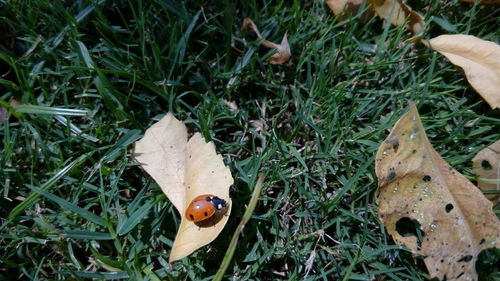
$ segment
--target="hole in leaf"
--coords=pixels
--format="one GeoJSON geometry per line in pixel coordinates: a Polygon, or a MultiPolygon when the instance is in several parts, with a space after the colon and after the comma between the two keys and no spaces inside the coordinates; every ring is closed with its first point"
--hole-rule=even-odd
{"type": "Polygon", "coordinates": [[[473,258],[472,255],[468,255],[464,256],[457,261],[458,262],[470,262],[472,259],[473,258]]]}
{"type": "Polygon", "coordinates": [[[445,208],[446,212],[448,213],[454,208],[453,204],[450,203],[446,205],[445,208]]]}
{"type": "Polygon", "coordinates": [[[417,239],[417,247],[420,248],[422,240],[422,239],[425,234],[421,229],[421,225],[420,224],[417,220],[406,217],[402,217],[404,218],[399,219],[396,224],[396,230],[400,235],[404,237],[415,236],[417,239]]]}
{"type": "Polygon", "coordinates": [[[500,268],[497,266],[500,262],[500,249],[496,248],[489,248],[481,251],[479,254],[475,265],[476,271],[478,274],[478,280],[496,280],[500,273],[500,268]]]}
{"type": "Polygon", "coordinates": [[[396,175],[396,173],[395,172],[391,172],[388,176],[387,178],[389,182],[390,181],[391,181],[395,179],[396,175]]]}
{"type": "Polygon", "coordinates": [[[397,152],[397,151],[399,147],[399,142],[397,138],[393,138],[389,140],[388,141],[390,145],[391,145],[395,152],[397,152]]]}
{"type": "Polygon", "coordinates": [[[423,177],[423,181],[426,182],[430,182],[431,181],[431,177],[428,175],[426,175],[423,177]]]}
{"type": "Polygon", "coordinates": [[[489,161],[485,160],[484,159],[481,163],[481,167],[485,170],[492,170],[492,166],[489,161]]]}

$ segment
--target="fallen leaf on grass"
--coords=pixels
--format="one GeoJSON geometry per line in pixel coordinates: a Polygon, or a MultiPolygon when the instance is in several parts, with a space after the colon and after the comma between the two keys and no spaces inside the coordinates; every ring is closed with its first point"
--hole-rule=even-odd
{"type": "Polygon", "coordinates": [[[325,2],[333,13],[336,15],[340,15],[345,13],[355,15],[362,3],[362,0],[325,0],[325,2]]]}
{"type": "Polygon", "coordinates": [[[233,179],[229,169],[224,164],[221,156],[216,153],[214,143],[205,141],[198,132],[187,141],[187,130],[184,124],[176,119],[170,112],[167,115],[148,129],[142,139],[136,142],[134,155],[141,165],[154,179],[181,215],[181,222],[170,255],[170,262],[180,259],[190,254],[199,248],[213,241],[223,229],[228,220],[232,205],[229,195],[229,188],[233,183],[233,179]],[[213,194],[225,200],[228,204],[227,212],[214,220],[207,220],[210,224],[201,225],[188,221],[184,215],[187,207],[194,198],[206,194],[213,194]]]}
{"type": "MultiPolygon", "coordinates": [[[[482,190],[500,190],[500,183],[491,183],[484,180],[488,179],[500,181],[500,139],[498,141],[485,148],[478,153],[473,159],[473,173],[479,176],[478,183],[478,187],[482,190]]],[[[485,196],[495,204],[500,203],[500,194],[490,194],[485,196]]]]}
{"type": "MultiPolygon", "coordinates": [[[[403,25],[407,23],[406,27],[415,34],[420,32],[424,24],[424,20],[421,15],[413,10],[401,0],[367,0],[366,5],[380,17],[385,20],[390,21],[393,25],[398,26],[403,25]]],[[[347,11],[352,14],[356,13],[363,2],[359,0],[325,0],[326,3],[335,15],[341,14],[347,11]]]]}
{"type": "Polygon", "coordinates": [[[289,44],[287,38],[286,32],[281,42],[279,45],[269,41],[263,38],[254,22],[249,18],[245,18],[243,22],[243,29],[252,29],[255,33],[257,37],[261,40],[262,45],[268,48],[276,49],[278,51],[267,60],[272,64],[282,64],[288,61],[291,56],[291,52],[289,44]]]}
{"type": "Polygon", "coordinates": [[[428,41],[431,48],[439,52],[451,61],[455,65],[459,66],[463,69],[468,80],[472,86],[486,101],[493,109],[500,108],[500,45],[489,41],[483,40],[473,36],[457,34],[458,35],[441,35],[428,41]]]}
{"type": "Polygon", "coordinates": [[[367,3],[371,4],[376,14],[380,17],[391,22],[393,25],[397,26],[404,25],[408,19],[406,27],[415,34],[420,32],[420,31],[424,25],[424,20],[422,16],[418,13],[414,11],[407,5],[401,0],[368,0],[367,3]]]}
{"type": "Polygon", "coordinates": [[[472,183],[446,163],[434,149],[428,140],[415,105],[410,102],[410,110],[401,117],[377,152],[375,168],[379,183],[377,199],[379,217],[396,243],[404,245],[412,250],[415,255],[425,256],[424,261],[431,277],[436,277],[440,280],[477,280],[475,266],[478,255],[484,249],[500,246],[500,223],[492,209],[492,204],[472,183]],[[405,221],[418,222],[423,233],[422,241],[418,241],[416,236],[405,236],[398,232],[398,225],[405,221]]]}

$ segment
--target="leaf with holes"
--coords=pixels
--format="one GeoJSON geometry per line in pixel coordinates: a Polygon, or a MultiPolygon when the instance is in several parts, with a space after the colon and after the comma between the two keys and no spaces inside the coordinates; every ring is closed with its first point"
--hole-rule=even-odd
{"type": "MultiPolygon", "coordinates": [[[[500,191],[500,140],[485,148],[478,153],[473,159],[473,173],[479,176],[478,182],[478,186],[481,190],[486,191],[493,190],[500,191]]],[[[500,203],[500,193],[485,195],[490,200],[495,204],[500,203]]]]}
{"type": "Polygon", "coordinates": [[[377,153],[375,167],[379,185],[377,193],[378,215],[397,244],[404,245],[412,250],[415,255],[422,255],[431,277],[436,277],[440,280],[478,280],[475,265],[479,253],[484,249],[498,247],[500,243],[500,223],[492,209],[492,204],[472,183],[446,163],[433,148],[426,135],[415,105],[410,102],[410,110],[400,118],[385,141],[381,145],[377,153]],[[405,236],[399,226],[405,221],[415,223],[423,234],[420,240],[415,236],[405,236]]]}
{"type": "Polygon", "coordinates": [[[170,262],[180,259],[190,254],[199,248],[213,241],[223,229],[228,220],[231,209],[231,200],[229,196],[229,188],[233,183],[233,179],[229,169],[224,164],[221,156],[216,153],[214,143],[205,141],[198,132],[188,140],[186,126],[169,113],[163,118],[148,129],[142,139],[136,142],[134,155],[141,165],[154,179],[181,215],[181,222],[170,255],[170,262]],[[224,213],[219,213],[211,218],[195,223],[188,220],[185,215],[187,207],[195,197],[207,194],[212,194],[228,202],[224,213]]]}

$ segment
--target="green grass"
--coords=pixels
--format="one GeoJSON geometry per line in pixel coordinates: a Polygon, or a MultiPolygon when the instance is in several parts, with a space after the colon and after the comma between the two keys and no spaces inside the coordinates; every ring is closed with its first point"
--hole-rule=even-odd
{"type": "MultiPolygon", "coordinates": [[[[84,280],[88,279],[173,280],[209,280],[215,275],[249,201],[259,173],[267,174],[259,201],[237,244],[236,252],[226,272],[226,280],[375,280],[430,280],[422,260],[414,261],[408,250],[395,245],[377,218],[374,196],[377,185],[373,162],[376,150],[411,99],[417,104],[432,144],[451,165],[467,176],[472,176],[471,159],[480,150],[500,138],[500,111],[491,109],[469,86],[462,73],[440,55],[423,46],[402,43],[412,36],[404,28],[390,26],[375,18],[363,23],[357,16],[338,22],[321,1],[208,1],[201,6],[197,1],[0,1],[0,104],[13,114],[0,127],[2,142],[0,154],[0,280],[84,280]],[[199,131],[216,145],[236,180],[231,194],[234,207],[227,227],[213,243],[169,267],[167,262],[180,217],[154,181],[132,159],[133,142],[140,138],[145,129],[169,110],[186,123],[191,133],[199,131]],[[260,46],[254,34],[240,28],[244,17],[251,17],[269,40],[276,42],[288,31],[293,57],[286,65],[269,65],[265,61],[273,52],[260,46]],[[14,99],[23,105],[15,109],[8,105],[14,99]],[[225,102],[234,102],[238,108],[232,111],[225,102]]],[[[428,19],[428,38],[445,33],[466,33],[499,43],[500,39],[500,8],[449,1],[410,1],[428,19]]]]}

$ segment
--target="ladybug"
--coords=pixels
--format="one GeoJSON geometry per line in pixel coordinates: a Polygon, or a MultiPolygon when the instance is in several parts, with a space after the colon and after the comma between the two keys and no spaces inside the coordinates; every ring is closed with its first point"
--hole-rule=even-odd
{"type": "Polygon", "coordinates": [[[193,199],[187,208],[185,213],[185,217],[190,221],[197,223],[213,217],[216,212],[221,212],[227,205],[225,200],[211,194],[207,194],[201,195],[193,199]]]}

